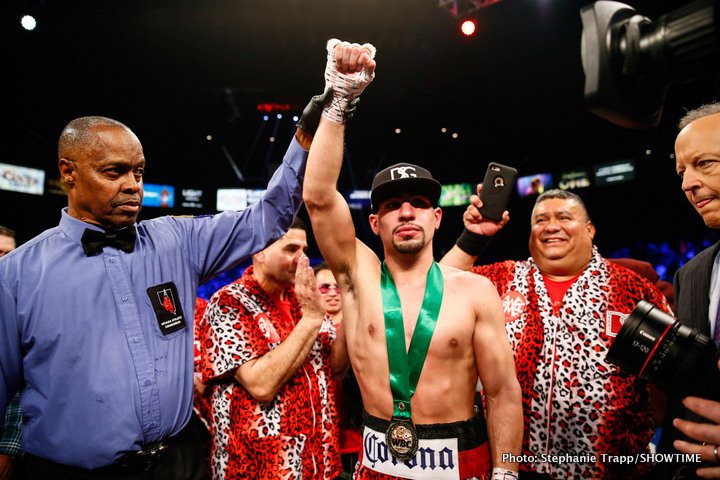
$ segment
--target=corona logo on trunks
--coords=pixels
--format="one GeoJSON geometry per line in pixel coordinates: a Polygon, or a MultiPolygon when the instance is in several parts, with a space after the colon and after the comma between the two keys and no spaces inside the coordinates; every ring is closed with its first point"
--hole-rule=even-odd
{"type": "Polygon", "coordinates": [[[410,460],[403,462],[394,457],[390,452],[384,434],[365,426],[363,432],[363,441],[362,464],[368,469],[387,475],[403,478],[426,480],[460,480],[459,452],[457,439],[420,439],[418,451],[410,460]]]}
{"type": "Polygon", "coordinates": [[[502,305],[506,323],[514,322],[520,318],[525,310],[527,302],[524,296],[518,292],[513,290],[505,293],[502,297],[502,305]]]}

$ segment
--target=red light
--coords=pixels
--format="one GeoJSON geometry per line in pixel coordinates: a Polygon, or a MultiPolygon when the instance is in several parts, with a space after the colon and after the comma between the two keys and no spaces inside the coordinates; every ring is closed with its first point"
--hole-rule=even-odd
{"type": "Polygon", "coordinates": [[[256,108],[258,111],[266,113],[281,112],[298,111],[299,108],[299,106],[293,104],[285,103],[261,103],[257,104],[256,108]]]}
{"type": "Polygon", "coordinates": [[[476,22],[473,20],[466,20],[464,21],[463,21],[460,28],[463,35],[468,36],[472,36],[476,31],[476,22]]]}

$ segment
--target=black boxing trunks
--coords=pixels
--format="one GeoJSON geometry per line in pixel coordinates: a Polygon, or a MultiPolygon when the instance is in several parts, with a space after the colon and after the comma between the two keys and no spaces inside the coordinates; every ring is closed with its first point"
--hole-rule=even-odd
{"type": "Polygon", "coordinates": [[[402,462],[393,457],[388,450],[385,435],[390,422],[370,415],[363,412],[363,443],[354,478],[356,480],[389,480],[402,479],[425,480],[461,480],[480,479],[489,474],[492,464],[485,421],[481,414],[468,420],[444,424],[420,424],[415,426],[419,440],[419,447],[414,457],[407,462],[402,462]]]}

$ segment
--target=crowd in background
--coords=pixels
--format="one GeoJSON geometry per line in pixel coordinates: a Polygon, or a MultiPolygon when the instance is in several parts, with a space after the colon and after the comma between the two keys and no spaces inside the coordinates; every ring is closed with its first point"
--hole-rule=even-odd
{"type": "MultiPolygon", "coordinates": [[[[655,428],[663,421],[664,450],[697,455],[682,468],[720,479],[720,403],[669,391],[667,416],[657,419],[654,392],[649,383],[610,364],[607,355],[631,310],[643,300],[670,315],[673,302],[681,319],[720,344],[717,280],[720,262],[711,240],[645,248],[641,256],[632,246],[603,257],[594,243],[596,228],[581,197],[569,191],[546,190],[537,197],[530,219],[529,258],[474,265],[510,217],[494,220],[482,216],[481,185],[462,216],[463,230],[454,246],[436,263],[432,241],[444,213],[438,208],[441,184],[424,167],[404,162],[380,170],[373,180],[369,226],[382,243],[382,257],[358,240],[345,197],[327,185],[336,185],[342,167],[345,126],[375,73],[374,46],[328,41],[324,93],[313,97],[298,124],[298,130],[262,201],[245,210],[199,217],[165,217],[139,222],[145,161],[141,142],[126,125],[105,117],[79,117],[62,131],[58,147],[60,174],[69,191],[59,224],[14,250],[4,245],[0,262],[0,408],[9,423],[21,424],[11,399],[20,391],[23,453],[1,453],[0,475],[9,478],[196,480],[245,478],[330,480],[351,475],[358,480],[422,478],[417,469],[450,470],[458,478],[545,480],[583,478],[648,480],[674,474],[680,465],[663,465],[665,473],[648,457],[628,463],[612,456],[648,453],[655,428]],[[327,266],[306,257],[311,231],[327,266]],[[576,455],[568,461],[535,459],[537,452],[576,455]],[[310,228],[296,217],[303,201],[310,219],[310,228]],[[675,292],[666,282],[677,269],[675,292]],[[16,457],[22,457],[23,468],[13,469],[16,457]]],[[[684,123],[675,148],[682,189],[710,229],[720,229],[720,145],[720,106],[693,113],[684,123]]]]}

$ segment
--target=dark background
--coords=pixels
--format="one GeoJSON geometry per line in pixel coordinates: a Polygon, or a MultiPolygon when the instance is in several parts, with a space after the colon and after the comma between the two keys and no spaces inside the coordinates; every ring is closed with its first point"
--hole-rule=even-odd
{"type": "MultiPolygon", "coordinates": [[[[636,160],[637,179],[625,184],[579,190],[598,228],[597,243],[603,253],[656,258],[655,249],[685,250],[708,238],[707,230],[683,196],[671,156],[678,118],[685,110],[718,98],[716,74],[670,88],[660,126],[644,130],[623,129],[593,115],[584,108],[580,46],[582,1],[503,0],[474,12],[479,22],[478,34],[468,39],[459,35],[458,20],[432,0],[293,0],[261,1],[179,0],[3,1],[0,7],[3,79],[0,124],[0,162],[44,169],[49,179],[57,177],[56,139],[67,121],[82,115],[106,115],[130,125],[143,143],[148,164],[145,182],[175,185],[178,204],[180,188],[197,188],[212,192],[221,187],[263,188],[285,150],[294,128],[287,115],[278,124],[274,144],[268,141],[275,119],[259,134],[262,116],[255,106],[263,102],[290,103],[298,113],[312,95],[322,92],[326,41],[333,37],[377,46],[378,71],[348,129],[346,165],[340,181],[342,188],[368,188],[376,171],[402,160],[427,166],[442,183],[480,182],[489,161],[513,165],[523,175],[588,168],[595,164],[627,158],[636,160]],[[19,18],[29,12],[39,20],[36,31],[21,30],[19,18]],[[234,159],[246,179],[240,183],[227,158],[234,159]]],[[[51,195],[38,196],[0,191],[0,223],[16,230],[20,243],[57,224],[66,197],[51,195]]],[[[531,198],[511,200],[512,221],[489,248],[487,259],[526,257],[531,198]]],[[[436,246],[438,255],[451,246],[461,227],[461,208],[447,208],[436,246]]],[[[626,1],[640,13],[654,19],[686,3],[667,0],[626,1]]],[[[141,219],[164,214],[213,213],[214,192],[203,210],[144,208],[141,219]]],[[[377,246],[368,236],[366,212],[356,215],[358,235],[377,246]]]]}

